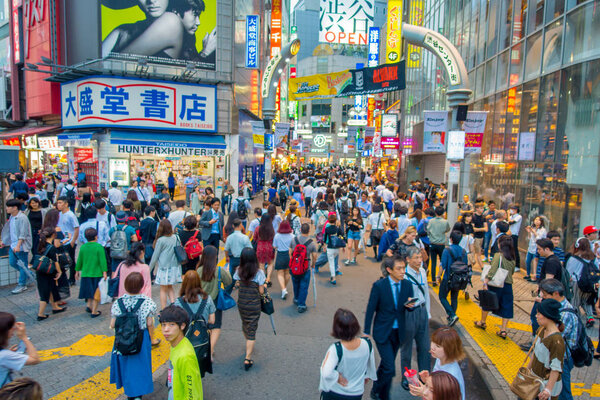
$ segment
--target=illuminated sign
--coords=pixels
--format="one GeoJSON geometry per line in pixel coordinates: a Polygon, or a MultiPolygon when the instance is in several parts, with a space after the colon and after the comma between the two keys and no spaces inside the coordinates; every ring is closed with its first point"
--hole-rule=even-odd
{"type": "MultiPolygon", "coordinates": [[[[417,26],[422,26],[424,19],[424,0],[411,0],[410,4],[409,17],[409,24],[417,26]]],[[[407,55],[406,59],[407,63],[407,68],[420,68],[421,54],[421,46],[411,45],[413,44],[407,44],[407,55]]]]}
{"type": "Polygon", "coordinates": [[[271,17],[271,35],[270,39],[271,49],[271,58],[280,53],[282,42],[282,7],[281,0],[272,0],[271,17]]]}
{"type": "Polygon", "coordinates": [[[387,28],[386,49],[386,63],[394,63],[400,61],[402,44],[401,35],[401,31],[403,11],[402,0],[389,0],[388,3],[387,28]]]}
{"type": "Polygon", "coordinates": [[[325,136],[323,135],[315,135],[313,139],[313,145],[316,147],[320,148],[325,146],[327,142],[327,140],[325,136]]]}
{"type": "Polygon", "coordinates": [[[20,42],[21,38],[20,35],[19,12],[20,0],[13,0],[12,3],[12,20],[11,18],[12,26],[13,45],[12,47],[14,63],[17,64],[22,62],[21,55],[21,47],[20,42]]]}
{"type": "Polygon", "coordinates": [[[379,62],[379,49],[380,27],[370,27],[369,32],[368,41],[369,39],[368,48],[368,66],[370,67],[377,66],[379,62]]]}
{"type": "Polygon", "coordinates": [[[372,26],[374,19],[374,2],[367,0],[320,0],[320,19],[319,42],[332,43],[362,45],[367,45],[367,37],[369,28],[372,26]]]}
{"type": "Polygon", "coordinates": [[[434,52],[442,62],[446,70],[451,86],[457,85],[461,84],[461,80],[458,68],[458,63],[455,58],[445,46],[441,40],[442,36],[436,33],[427,32],[424,39],[424,44],[434,52]]]}
{"type": "Polygon", "coordinates": [[[381,127],[382,137],[397,137],[397,130],[398,114],[382,114],[381,119],[381,127]]]}
{"type": "Polygon", "coordinates": [[[24,7],[24,41],[25,59],[29,59],[29,42],[30,30],[37,24],[41,23],[45,18],[45,6],[46,0],[25,0],[24,7]]]}
{"type": "Polygon", "coordinates": [[[248,68],[258,68],[259,50],[258,44],[259,24],[259,15],[247,15],[246,20],[246,44],[245,67],[248,68]]]}

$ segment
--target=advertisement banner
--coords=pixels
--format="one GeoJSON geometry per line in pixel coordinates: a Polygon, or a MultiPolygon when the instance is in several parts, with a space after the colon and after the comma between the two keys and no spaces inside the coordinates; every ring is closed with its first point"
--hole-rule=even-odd
{"type": "Polygon", "coordinates": [[[479,153],[481,153],[481,150],[484,132],[487,119],[487,111],[469,111],[467,114],[467,118],[463,125],[463,128],[466,134],[465,141],[465,155],[479,153]]]}
{"type": "Polygon", "coordinates": [[[402,0],[389,0],[388,3],[387,28],[386,49],[386,54],[385,63],[395,63],[399,61],[401,57],[402,44],[401,35],[401,29],[403,13],[403,5],[402,0]]]}
{"type": "Polygon", "coordinates": [[[381,114],[381,129],[382,137],[397,137],[397,130],[398,114],[381,114]]]}
{"type": "Polygon", "coordinates": [[[282,7],[281,0],[272,0],[271,11],[271,34],[270,39],[271,53],[270,51],[271,57],[280,54],[281,47],[282,41],[282,7]]]}
{"type": "Polygon", "coordinates": [[[259,28],[259,15],[246,15],[246,42],[245,67],[248,68],[258,68],[259,50],[258,42],[259,28]]]}
{"type": "Polygon", "coordinates": [[[321,74],[289,79],[289,87],[288,92],[290,101],[298,101],[315,99],[336,97],[346,86],[352,84],[352,75],[349,69],[344,71],[326,74],[321,74]]]}
{"type": "Polygon", "coordinates": [[[275,123],[274,140],[274,148],[287,148],[290,125],[289,123],[275,123]]]}
{"type": "Polygon", "coordinates": [[[440,152],[444,153],[446,151],[445,146],[445,134],[447,129],[448,119],[448,111],[424,111],[424,127],[423,148],[423,152],[440,152]]]}
{"type": "Polygon", "coordinates": [[[148,57],[149,62],[156,61],[164,62],[183,60],[203,69],[215,70],[215,56],[217,44],[216,14],[217,6],[216,0],[206,0],[202,2],[168,1],[151,2],[147,1],[115,0],[101,0],[101,22],[102,58],[112,54],[124,54],[148,57]]]}
{"type": "Polygon", "coordinates": [[[373,144],[373,141],[375,133],[375,128],[373,127],[365,127],[364,132],[364,136],[365,145],[367,145],[369,146],[373,144]]]}
{"type": "MultiPolygon", "coordinates": [[[[410,0],[409,20],[409,24],[417,26],[422,26],[424,19],[424,0],[410,0]]],[[[407,68],[420,68],[421,54],[421,46],[417,46],[409,44],[407,46],[407,68]]]]}
{"type": "Polygon", "coordinates": [[[367,39],[368,29],[373,25],[374,19],[374,3],[367,0],[320,0],[320,19],[319,42],[358,45],[367,45],[367,39]]]}
{"type": "Polygon", "coordinates": [[[448,146],[446,159],[450,160],[460,160],[464,159],[465,153],[465,131],[449,131],[448,134],[448,146]]]}
{"type": "Polygon", "coordinates": [[[535,154],[536,132],[521,132],[519,135],[519,142],[518,161],[533,161],[535,158],[535,154]]]}
{"type": "Polygon", "coordinates": [[[264,149],[264,134],[253,134],[253,144],[255,148],[260,148],[264,149]]]}
{"type": "Polygon", "coordinates": [[[92,77],[61,84],[62,121],[62,128],[101,127],[114,127],[145,128],[210,132],[217,132],[217,120],[216,87],[207,85],[177,84],[169,82],[132,79],[116,77],[92,77]]]}
{"type": "Polygon", "coordinates": [[[399,147],[399,138],[395,137],[382,137],[381,140],[381,148],[384,149],[398,149],[399,147]]]}

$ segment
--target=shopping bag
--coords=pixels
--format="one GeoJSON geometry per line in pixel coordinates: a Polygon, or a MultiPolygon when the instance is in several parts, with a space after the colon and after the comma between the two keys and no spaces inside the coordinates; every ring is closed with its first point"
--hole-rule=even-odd
{"type": "Polygon", "coordinates": [[[100,304],[104,304],[109,303],[113,300],[112,299],[108,294],[108,279],[106,278],[102,278],[99,283],[98,288],[100,292],[100,304]]]}

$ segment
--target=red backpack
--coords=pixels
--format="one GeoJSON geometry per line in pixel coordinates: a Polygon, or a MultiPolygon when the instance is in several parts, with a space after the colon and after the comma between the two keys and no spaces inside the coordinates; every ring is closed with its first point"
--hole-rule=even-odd
{"type": "Polygon", "coordinates": [[[203,251],[203,247],[197,236],[200,231],[196,231],[192,237],[188,240],[184,246],[184,249],[189,259],[196,259],[201,255],[203,251]]]}
{"type": "Polygon", "coordinates": [[[307,250],[308,246],[312,243],[312,239],[310,239],[304,244],[300,244],[298,238],[295,239],[296,245],[293,251],[292,256],[290,260],[290,266],[291,274],[296,276],[300,276],[304,274],[308,271],[309,267],[309,260],[307,250]]]}

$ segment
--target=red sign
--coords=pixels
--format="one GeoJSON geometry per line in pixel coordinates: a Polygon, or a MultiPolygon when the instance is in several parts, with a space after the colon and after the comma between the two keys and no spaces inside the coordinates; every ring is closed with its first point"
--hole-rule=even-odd
{"type": "Polygon", "coordinates": [[[12,138],[10,139],[4,139],[2,140],[2,144],[6,146],[13,146],[20,147],[20,143],[19,138],[12,138]]]}
{"type": "Polygon", "coordinates": [[[467,133],[469,132],[465,133],[465,148],[481,148],[482,146],[483,133],[467,133]]]}
{"type": "Polygon", "coordinates": [[[281,46],[282,42],[282,7],[281,0],[272,0],[271,17],[271,35],[270,39],[271,49],[271,57],[272,57],[280,53],[281,46]]]}
{"type": "Polygon", "coordinates": [[[15,64],[22,63],[21,56],[20,35],[19,12],[20,0],[12,0],[12,20],[11,18],[12,25],[12,37],[13,49],[12,47],[13,55],[13,60],[15,64]]]}
{"type": "Polygon", "coordinates": [[[382,137],[381,140],[381,148],[384,149],[398,149],[399,147],[399,138],[395,137],[382,137]]]}
{"type": "Polygon", "coordinates": [[[368,97],[367,116],[367,125],[369,126],[373,126],[374,122],[375,101],[374,97],[368,97]]]}
{"type": "Polygon", "coordinates": [[[74,154],[75,162],[80,163],[91,163],[95,161],[94,158],[93,149],[81,148],[78,148],[74,149],[74,154]]]}

